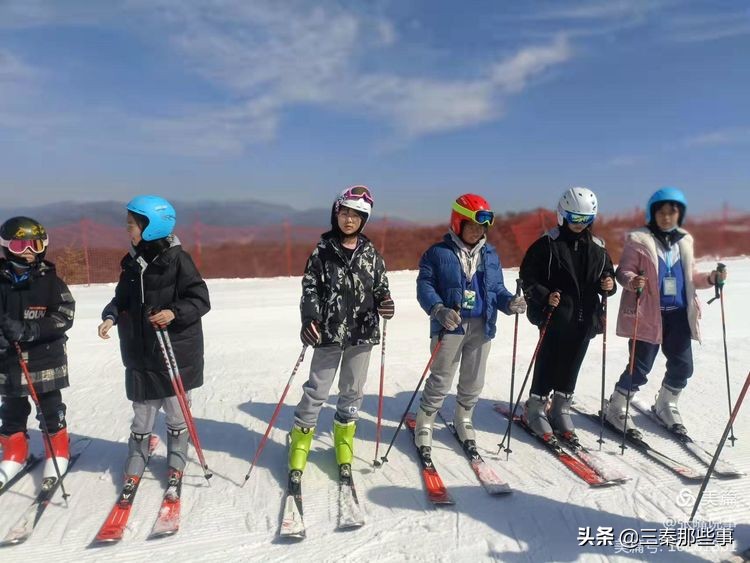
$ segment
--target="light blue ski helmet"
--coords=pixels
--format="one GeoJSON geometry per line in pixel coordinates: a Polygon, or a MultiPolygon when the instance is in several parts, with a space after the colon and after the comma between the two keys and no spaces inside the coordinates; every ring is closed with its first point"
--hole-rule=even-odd
{"type": "Polygon", "coordinates": [[[159,196],[149,195],[141,195],[134,198],[128,203],[126,207],[128,211],[144,216],[148,222],[141,235],[144,241],[150,241],[166,237],[172,233],[176,223],[176,213],[174,207],[165,199],[159,196]]]}
{"type": "Polygon", "coordinates": [[[650,197],[646,207],[646,223],[651,224],[653,217],[654,209],[656,205],[666,202],[674,202],[680,209],[680,216],[677,224],[681,226],[686,214],[687,208],[687,201],[683,193],[679,188],[666,186],[659,189],[650,197]]]}

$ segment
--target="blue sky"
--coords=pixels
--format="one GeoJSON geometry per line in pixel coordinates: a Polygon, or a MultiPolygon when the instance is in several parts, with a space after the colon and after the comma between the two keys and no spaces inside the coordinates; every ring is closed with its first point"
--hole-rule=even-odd
{"type": "Polygon", "coordinates": [[[135,0],[83,1],[0,0],[0,188],[7,198],[20,193],[27,204],[67,200],[126,200],[138,193],[158,193],[173,199],[253,199],[290,204],[299,209],[328,205],[337,191],[355,182],[371,185],[376,198],[375,212],[428,221],[445,219],[454,196],[469,191],[484,194],[499,212],[553,206],[566,186],[585,185],[599,194],[601,211],[609,214],[642,206],[654,189],[667,184],[683,187],[693,212],[715,211],[725,202],[738,209],[750,210],[750,3],[744,1],[612,0],[604,2],[390,1],[135,0]]]}

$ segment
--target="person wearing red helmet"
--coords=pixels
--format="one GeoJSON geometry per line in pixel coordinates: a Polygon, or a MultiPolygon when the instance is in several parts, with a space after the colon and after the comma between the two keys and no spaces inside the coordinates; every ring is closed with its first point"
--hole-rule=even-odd
{"type": "Polygon", "coordinates": [[[467,449],[476,449],[475,436],[471,420],[474,408],[484,385],[487,358],[496,332],[496,322],[498,309],[506,314],[523,313],[526,306],[523,296],[516,297],[505,288],[500,260],[496,250],[487,240],[487,232],[494,222],[494,213],[489,204],[482,196],[465,193],[453,202],[449,231],[440,242],[430,247],[421,258],[417,286],[417,297],[421,306],[431,317],[431,347],[433,351],[442,335],[442,345],[435,358],[421,398],[416,420],[415,441],[423,457],[430,457],[433,424],[437,413],[451,388],[455,373],[459,371],[454,424],[459,438],[467,449]]]}

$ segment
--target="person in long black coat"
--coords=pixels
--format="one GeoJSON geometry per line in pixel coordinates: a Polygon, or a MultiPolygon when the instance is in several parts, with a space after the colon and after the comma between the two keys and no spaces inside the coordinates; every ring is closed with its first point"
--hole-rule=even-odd
{"type": "Polygon", "coordinates": [[[186,462],[188,437],[185,420],[174,393],[169,374],[156,333],[156,327],[166,328],[170,339],[183,385],[187,392],[203,385],[204,347],[201,319],[210,309],[208,289],[189,254],[183,250],[177,237],[172,234],[175,223],[175,211],[167,201],[157,196],[138,196],[128,204],[127,227],[131,237],[132,248],[121,262],[122,271],[112,300],[104,309],[98,331],[101,338],[109,338],[108,331],[117,324],[122,358],[126,371],[126,391],[128,399],[133,402],[134,415],[129,442],[129,454],[125,471],[126,479],[141,476],[148,458],[148,446],[156,415],[160,408],[165,411],[168,434],[168,461],[170,470],[181,475],[186,462]]]}
{"type": "Polygon", "coordinates": [[[524,257],[520,270],[522,285],[528,306],[527,315],[530,321],[541,328],[551,311],[550,320],[536,360],[530,394],[524,409],[525,420],[534,432],[544,438],[556,433],[569,440],[575,440],[575,430],[569,411],[580,368],[591,339],[602,330],[602,295],[613,295],[616,291],[612,261],[601,240],[592,234],[591,228],[596,216],[598,204],[595,194],[586,188],[575,187],[565,191],[558,205],[558,227],[546,233],[531,245],[524,257]]]}

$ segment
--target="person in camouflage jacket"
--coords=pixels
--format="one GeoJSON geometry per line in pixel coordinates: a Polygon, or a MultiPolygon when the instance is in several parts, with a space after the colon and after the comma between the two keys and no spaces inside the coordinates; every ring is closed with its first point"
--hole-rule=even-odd
{"type": "Polygon", "coordinates": [[[303,396],[295,410],[295,423],[291,433],[289,460],[290,471],[303,472],[320,410],[327,397],[340,363],[339,395],[334,423],[334,440],[338,465],[352,464],[353,440],[372,348],[380,342],[379,318],[390,319],[394,313],[394,303],[390,296],[384,260],[362,231],[371,214],[373,201],[369,189],[363,186],[355,186],[343,191],[334,201],[331,214],[331,231],[324,233],[308,260],[302,280],[301,317],[302,322],[301,339],[305,345],[315,347],[308,380],[303,386],[303,396]]]}

